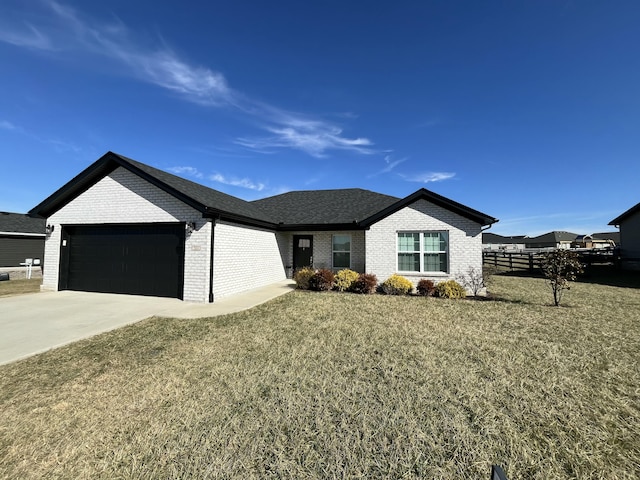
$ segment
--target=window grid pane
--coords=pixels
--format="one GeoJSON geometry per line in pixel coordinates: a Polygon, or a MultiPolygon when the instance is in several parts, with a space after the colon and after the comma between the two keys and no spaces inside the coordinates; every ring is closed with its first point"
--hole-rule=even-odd
{"type": "Polygon", "coordinates": [[[420,233],[398,233],[398,251],[403,252],[420,252],[420,233]]]}
{"type": "Polygon", "coordinates": [[[350,268],[351,235],[333,235],[332,240],[332,254],[333,268],[350,268]]]}
{"type": "Polygon", "coordinates": [[[398,258],[398,271],[411,271],[420,272],[420,253],[399,253],[398,258]]]}

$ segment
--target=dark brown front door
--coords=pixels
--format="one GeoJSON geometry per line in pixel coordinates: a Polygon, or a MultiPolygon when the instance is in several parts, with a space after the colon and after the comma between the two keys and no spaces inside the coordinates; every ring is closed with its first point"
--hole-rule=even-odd
{"type": "Polygon", "coordinates": [[[294,271],[300,268],[314,265],[313,264],[313,235],[293,235],[293,263],[294,271]]]}

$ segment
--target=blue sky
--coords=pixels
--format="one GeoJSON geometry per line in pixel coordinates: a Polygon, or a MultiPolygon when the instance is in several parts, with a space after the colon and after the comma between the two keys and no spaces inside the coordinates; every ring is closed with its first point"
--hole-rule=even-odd
{"type": "Polygon", "coordinates": [[[640,201],[640,2],[635,1],[300,1],[244,2],[239,0],[208,2],[121,0],[94,2],[38,0],[2,0],[0,12],[0,211],[26,212],[110,150],[248,200],[293,190],[359,187],[403,198],[422,186],[500,219],[491,232],[534,235],[556,229],[587,233],[613,230],[606,223],[640,201]]]}

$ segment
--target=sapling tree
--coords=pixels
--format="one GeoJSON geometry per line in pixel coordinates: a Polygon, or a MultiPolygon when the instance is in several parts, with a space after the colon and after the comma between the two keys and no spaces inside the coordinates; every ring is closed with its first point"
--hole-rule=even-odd
{"type": "Polygon", "coordinates": [[[477,297],[483,289],[487,287],[485,280],[482,270],[476,270],[474,267],[470,266],[467,270],[466,274],[459,275],[460,282],[467,290],[471,291],[475,298],[477,297]]]}
{"type": "Polygon", "coordinates": [[[577,276],[583,272],[583,269],[578,256],[575,252],[564,249],[557,249],[544,254],[541,267],[547,283],[550,287],[553,293],[554,301],[555,306],[559,306],[564,291],[570,289],[570,282],[575,280],[577,276]]]}

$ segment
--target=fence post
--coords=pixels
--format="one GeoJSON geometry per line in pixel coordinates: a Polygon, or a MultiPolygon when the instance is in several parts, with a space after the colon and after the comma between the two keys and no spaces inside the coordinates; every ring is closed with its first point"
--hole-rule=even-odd
{"type": "Polygon", "coordinates": [[[529,253],[529,271],[532,275],[534,271],[534,264],[533,253],[529,253]]]}

